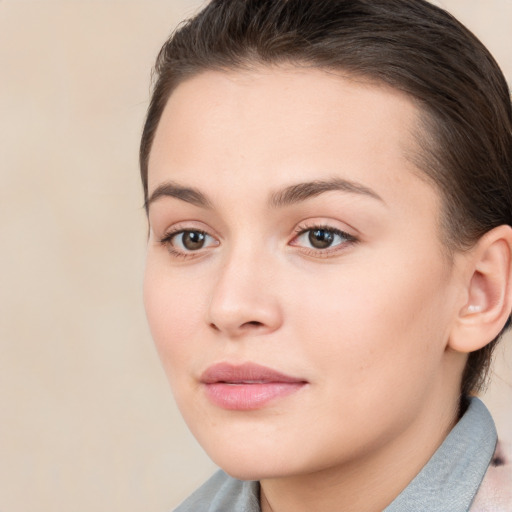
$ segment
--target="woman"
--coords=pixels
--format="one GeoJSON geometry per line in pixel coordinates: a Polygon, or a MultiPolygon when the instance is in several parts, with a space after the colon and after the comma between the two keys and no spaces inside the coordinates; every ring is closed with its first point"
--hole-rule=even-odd
{"type": "Polygon", "coordinates": [[[141,169],[150,229],[144,295],[149,324],[180,409],[194,435],[221,470],[176,510],[181,511],[469,511],[491,463],[496,444],[494,424],[484,405],[472,396],[484,382],[493,348],[506,325],[512,308],[511,277],[512,227],[512,113],[507,85],[496,63],[475,37],[444,11],[422,0],[214,0],[166,41],[157,60],[157,78],[141,142],[141,169]]]}

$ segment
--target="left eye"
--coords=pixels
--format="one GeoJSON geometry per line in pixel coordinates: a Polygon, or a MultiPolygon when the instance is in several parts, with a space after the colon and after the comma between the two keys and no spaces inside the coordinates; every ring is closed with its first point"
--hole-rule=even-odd
{"type": "Polygon", "coordinates": [[[319,250],[328,249],[342,244],[349,241],[354,241],[353,237],[344,232],[334,228],[320,227],[316,227],[310,229],[304,230],[298,235],[294,241],[293,245],[300,245],[319,250]]]}
{"type": "Polygon", "coordinates": [[[215,239],[206,233],[198,230],[185,230],[173,234],[168,240],[170,245],[174,248],[184,252],[196,251],[215,244],[215,239]]]}

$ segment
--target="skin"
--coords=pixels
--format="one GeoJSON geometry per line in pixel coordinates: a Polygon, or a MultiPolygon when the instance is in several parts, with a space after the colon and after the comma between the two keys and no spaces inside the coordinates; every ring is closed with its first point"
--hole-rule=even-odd
{"type": "Polygon", "coordinates": [[[214,462],[234,477],[261,481],[263,511],[383,510],[421,469],[457,420],[460,379],[467,355],[449,348],[460,311],[468,301],[468,258],[457,254],[449,259],[443,249],[439,227],[440,193],[424,180],[407,156],[417,151],[414,135],[420,112],[408,98],[394,90],[315,69],[261,68],[250,71],[205,72],[180,84],[171,96],[158,127],[149,162],[149,194],[170,182],[198,190],[208,200],[206,205],[192,204],[190,196],[172,197],[162,194],[149,203],[150,232],[144,289],[145,303],[151,331],[178,404],[188,426],[214,462]],[[199,377],[211,364],[256,362],[308,382],[298,391],[254,411],[225,410],[209,401],[199,377]],[[297,183],[341,179],[358,184],[358,190],[331,190],[289,205],[268,205],[271,195],[297,183]],[[335,236],[331,247],[323,251],[311,245],[306,230],[320,225],[348,233],[348,237],[335,236]],[[204,247],[188,250],[179,231],[187,229],[206,233],[204,247]]]}

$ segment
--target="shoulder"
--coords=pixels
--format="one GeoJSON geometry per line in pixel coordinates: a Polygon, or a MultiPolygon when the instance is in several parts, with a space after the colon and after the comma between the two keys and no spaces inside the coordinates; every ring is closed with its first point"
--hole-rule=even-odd
{"type": "Polygon", "coordinates": [[[498,443],[495,454],[477,494],[471,508],[471,512],[512,512],[512,445],[500,442],[498,443]]]}
{"type": "Polygon", "coordinates": [[[260,512],[259,501],[259,483],[250,481],[242,481],[232,478],[222,471],[218,471],[206,482],[190,496],[176,508],[174,512],[260,512]]]}

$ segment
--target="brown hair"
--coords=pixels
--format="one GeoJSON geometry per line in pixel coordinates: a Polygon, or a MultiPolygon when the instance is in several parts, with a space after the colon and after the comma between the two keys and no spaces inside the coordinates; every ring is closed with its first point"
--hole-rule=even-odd
{"type": "MultiPolygon", "coordinates": [[[[140,145],[140,166],[145,198],[147,200],[148,159],[156,129],[169,96],[179,83],[203,71],[239,69],[256,64],[290,63],[346,72],[388,85],[409,95],[422,111],[422,127],[416,135],[421,150],[415,159],[424,176],[438,187],[444,197],[441,221],[447,247],[451,251],[471,247],[486,231],[503,224],[512,225],[512,113],[509,90],[497,63],[478,39],[447,12],[423,0],[212,0],[202,11],[179,27],[163,46],[156,61],[154,87],[140,145]]],[[[487,346],[469,355],[461,386],[463,395],[477,391],[484,383],[497,337],[487,346]]]]}

